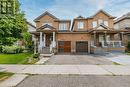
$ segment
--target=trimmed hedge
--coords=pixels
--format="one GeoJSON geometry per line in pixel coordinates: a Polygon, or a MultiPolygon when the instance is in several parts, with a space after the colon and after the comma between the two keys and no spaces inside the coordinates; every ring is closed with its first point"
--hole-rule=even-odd
{"type": "Polygon", "coordinates": [[[13,54],[22,53],[24,49],[23,47],[17,46],[3,46],[2,49],[2,53],[9,54],[13,54]]]}

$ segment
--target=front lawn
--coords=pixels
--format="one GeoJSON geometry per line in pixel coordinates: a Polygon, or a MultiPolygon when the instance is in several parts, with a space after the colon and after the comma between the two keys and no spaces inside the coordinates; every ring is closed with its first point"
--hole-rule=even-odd
{"type": "Polygon", "coordinates": [[[0,72],[0,81],[4,80],[13,75],[13,73],[4,72],[0,72]]]}
{"type": "Polygon", "coordinates": [[[32,54],[30,53],[22,53],[18,54],[0,54],[0,64],[28,64],[28,58],[30,58],[32,54]]]}

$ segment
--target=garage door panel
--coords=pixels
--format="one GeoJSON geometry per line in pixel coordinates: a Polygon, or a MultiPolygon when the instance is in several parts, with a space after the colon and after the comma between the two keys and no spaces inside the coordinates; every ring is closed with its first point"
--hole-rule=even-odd
{"type": "Polygon", "coordinates": [[[58,51],[61,52],[71,52],[71,42],[69,41],[59,41],[58,44],[58,51]]]}
{"type": "Polygon", "coordinates": [[[88,52],[88,42],[86,41],[78,41],[80,42],[76,42],[76,52],[88,52]]]}

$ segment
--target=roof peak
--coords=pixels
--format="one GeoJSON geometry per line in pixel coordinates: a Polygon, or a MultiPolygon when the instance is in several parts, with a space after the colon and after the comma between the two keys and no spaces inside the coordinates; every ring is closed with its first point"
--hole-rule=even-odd
{"type": "Polygon", "coordinates": [[[48,11],[45,11],[44,13],[39,16],[35,19],[34,18],[35,23],[37,21],[42,17],[46,15],[48,15],[55,19],[60,20],[48,11]]]}
{"type": "Polygon", "coordinates": [[[99,10],[93,15],[88,18],[92,18],[99,13],[102,12],[111,18],[116,18],[106,12],[105,10],[101,9],[99,10]]]}

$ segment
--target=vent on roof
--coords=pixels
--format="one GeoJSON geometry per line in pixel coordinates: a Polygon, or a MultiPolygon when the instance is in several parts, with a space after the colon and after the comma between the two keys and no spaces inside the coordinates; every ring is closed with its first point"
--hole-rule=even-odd
{"type": "Polygon", "coordinates": [[[84,19],[84,17],[80,15],[80,16],[77,17],[77,19],[84,19]]]}

